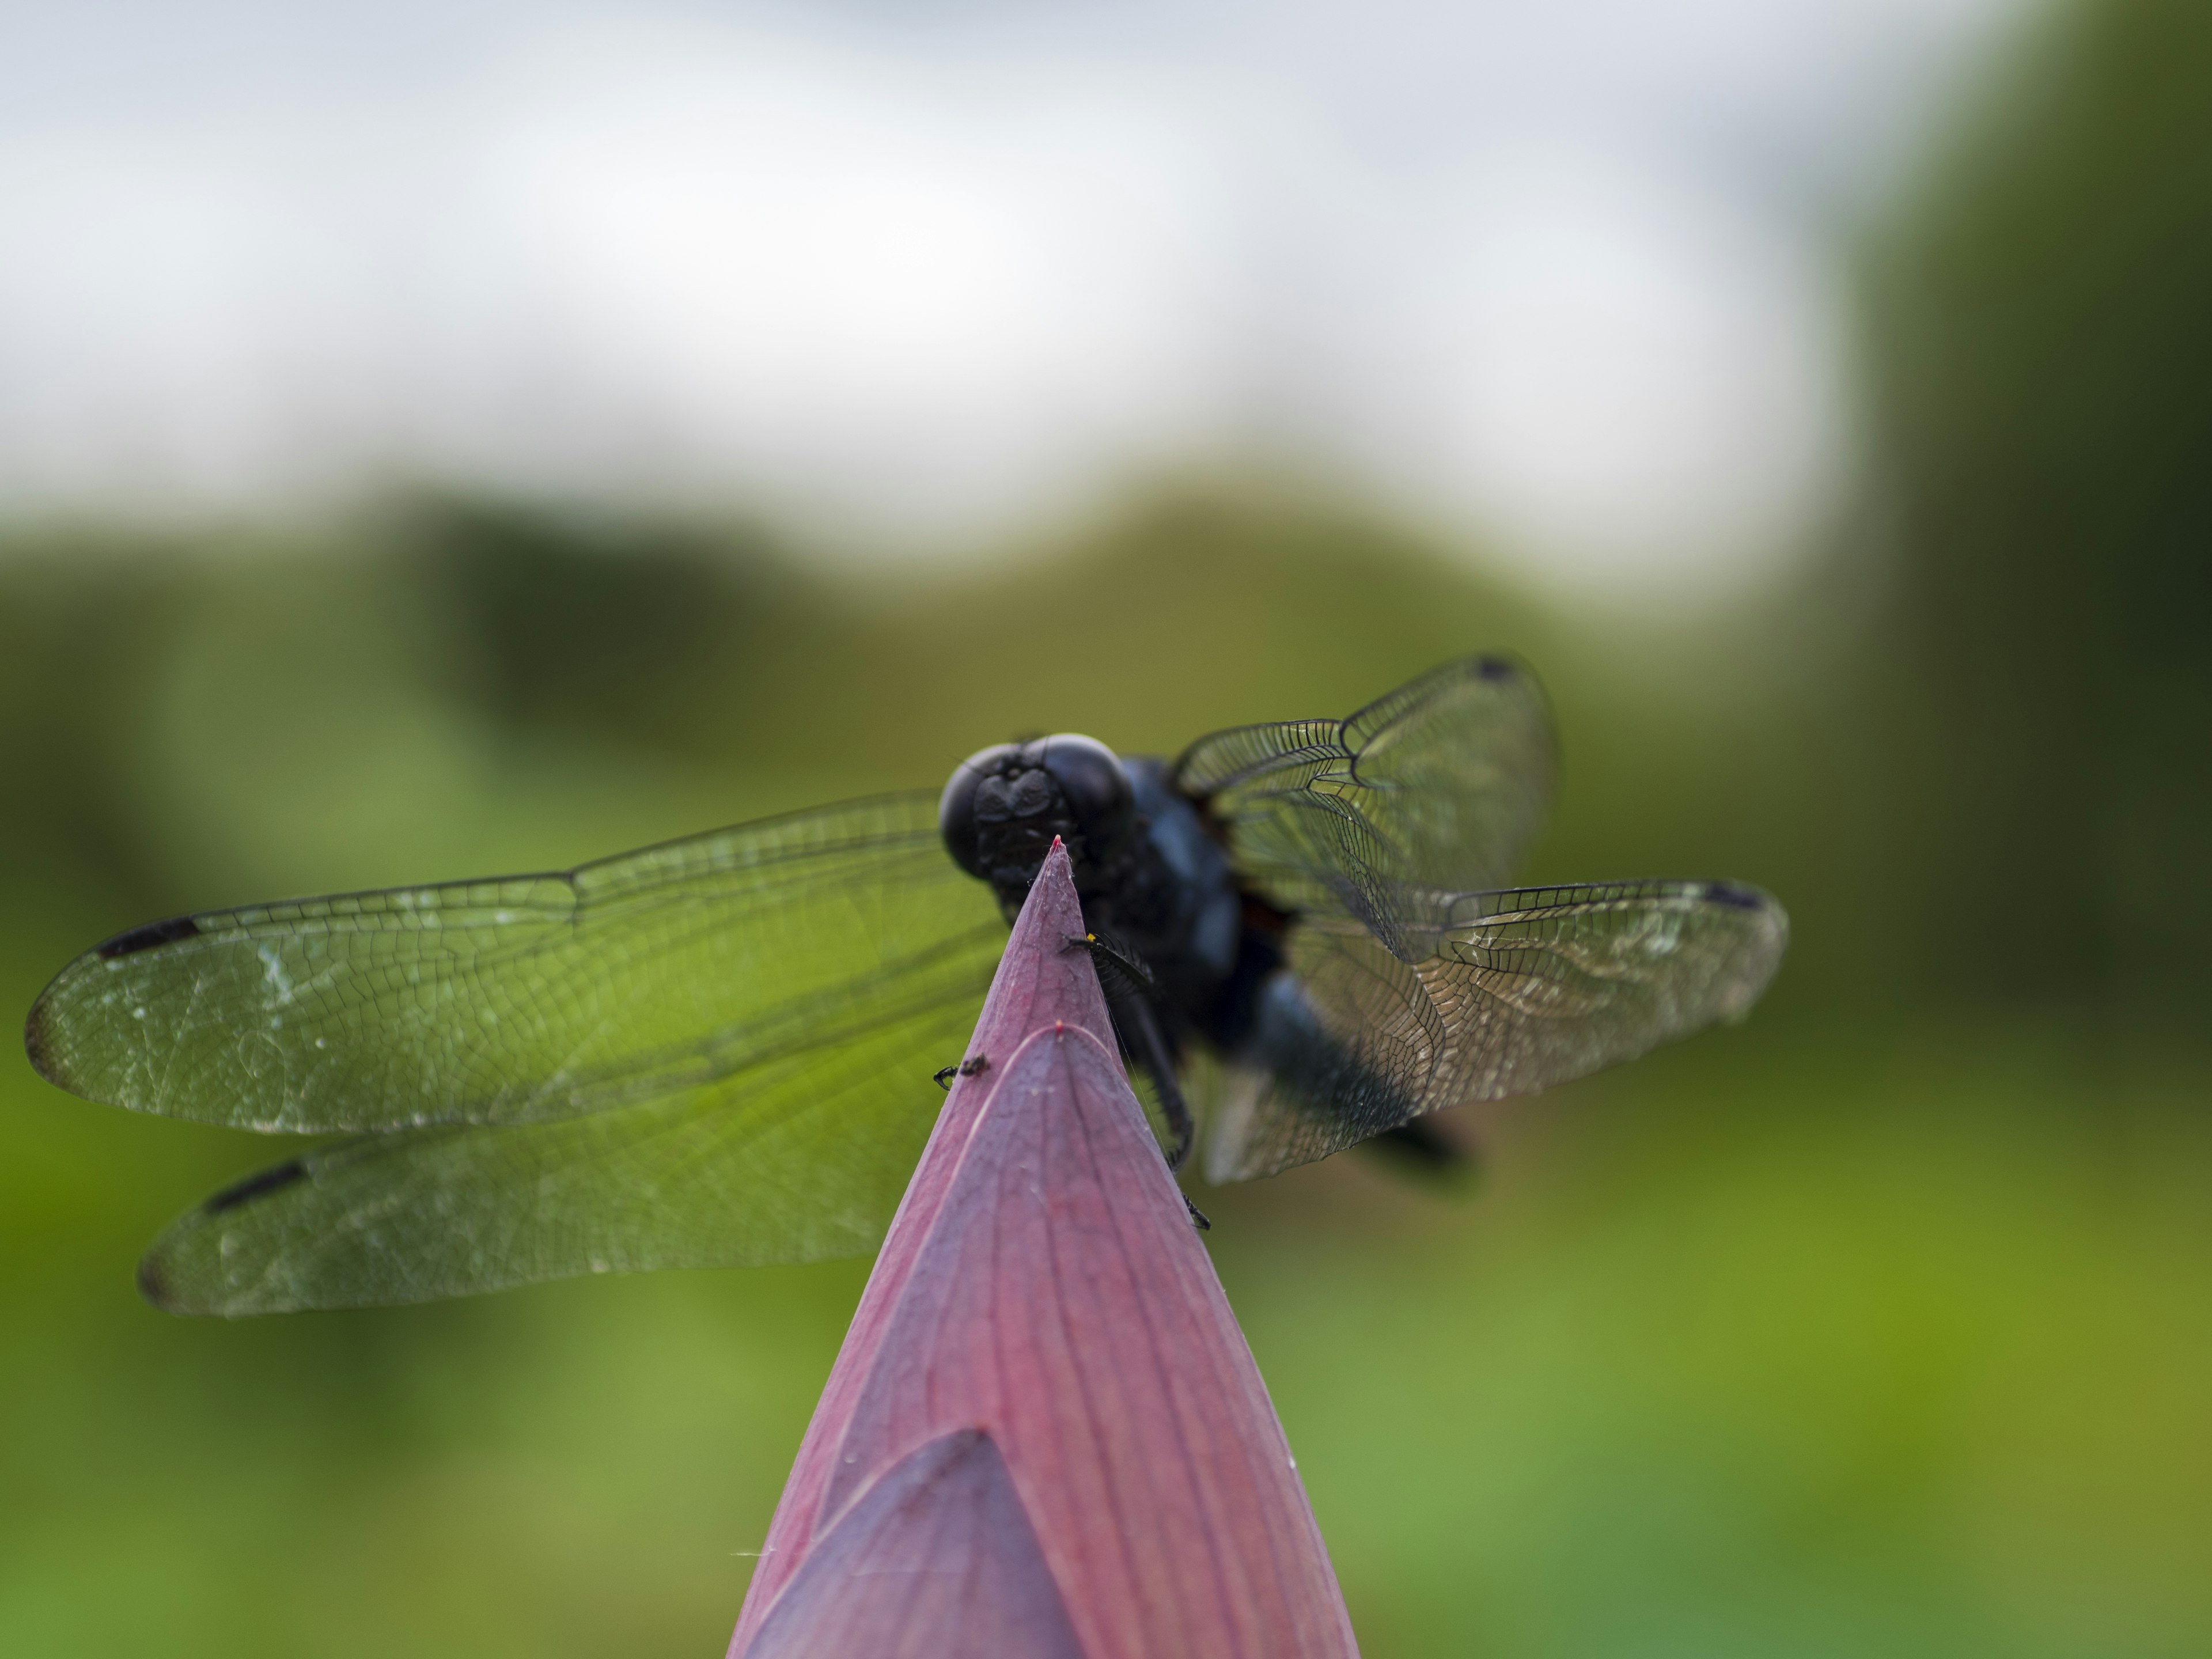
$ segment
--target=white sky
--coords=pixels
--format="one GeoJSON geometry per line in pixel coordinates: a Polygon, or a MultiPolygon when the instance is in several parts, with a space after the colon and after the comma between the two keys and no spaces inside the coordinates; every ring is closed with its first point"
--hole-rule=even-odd
{"type": "Polygon", "coordinates": [[[423,476],[584,495],[659,495],[745,506],[894,553],[945,553],[1161,469],[1262,458],[1337,479],[1446,523],[1490,529],[1555,591],[1625,597],[1722,593],[1816,518],[1849,463],[1848,357],[1833,247],[1973,46],[2022,0],[1422,0],[771,6],[142,3],[0,3],[0,510],[253,511],[423,476]]]}

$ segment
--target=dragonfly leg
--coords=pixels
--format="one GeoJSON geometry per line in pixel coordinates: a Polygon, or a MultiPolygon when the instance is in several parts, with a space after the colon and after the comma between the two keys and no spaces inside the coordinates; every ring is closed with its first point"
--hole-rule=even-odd
{"type": "Polygon", "coordinates": [[[1194,1120],[1178,1085],[1165,1042],[1148,1000],[1132,994],[1116,1004],[1117,1024],[1126,1023],[1126,1035],[1133,1039],[1131,1045],[1135,1057],[1152,1078],[1172,1142],[1164,1151],[1170,1171],[1179,1172],[1190,1154],[1194,1139],[1194,1120]]]}
{"type": "MultiPolygon", "coordinates": [[[[1095,963],[1107,969],[1099,975],[1124,1047],[1153,1079],[1172,1142],[1165,1152],[1170,1170],[1179,1172],[1190,1154],[1194,1139],[1194,1121],[1176,1082],[1172,1058],[1149,1000],[1156,984],[1152,974],[1139,955],[1111,937],[1093,932],[1067,938],[1065,948],[1088,950],[1095,963]]],[[[1210,1225],[1193,1209],[1202,1227],[1210,1225]]]]}

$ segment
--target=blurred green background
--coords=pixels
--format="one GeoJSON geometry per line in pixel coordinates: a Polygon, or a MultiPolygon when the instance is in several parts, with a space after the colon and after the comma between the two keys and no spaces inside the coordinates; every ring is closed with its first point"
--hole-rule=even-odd
{"type": "MultiPolygon", "coordinates": [[[[1297,1452],[1368,1655],[2190,1656],[2212,1651],[2212,1047],[2204,1035],[2212,879],[2204,851],[2212,683],[2212,14],[2191,0],[2106,0],[2042,18],[1858,246],[1868,481],[1817,556],[1723,616],[1670,629],[1572,617],[1503,589],[1385,512],[1256,481],[1184,483],[962,573],[828,563],[751,526],[422,496],[319,527],[177,533],[18,524],[0,550],[0,1005],[21,1009],[75,951],[144,918],[283,894],[559,864],[722,822],[885,786],[934,785],[968,750],[1022,730],[1078,729],[1141,752],[1237,720],[1346,710],[1449,655],[1502,645],[1534,661],[1559,707],[1567,783],[1532,878],[1725,874],[1771,886],[1793,910],[1793,955],[1753,1022],[1490,1117],[1478,1190],[1438,1194],[1357,1156],[1212,1195],[1211,1245],[1297,1452]]],[[[32,1656],[717,1653],[866,1265],[573,1282],[457,1304],[216,1326],[155,1315],[132,1291],[137,1252],[168,1217],[272,1154],[265,1141],[91,1108],[47,1088],[18,1056],[0,1065],[0,1651],[32,1656]]]]}

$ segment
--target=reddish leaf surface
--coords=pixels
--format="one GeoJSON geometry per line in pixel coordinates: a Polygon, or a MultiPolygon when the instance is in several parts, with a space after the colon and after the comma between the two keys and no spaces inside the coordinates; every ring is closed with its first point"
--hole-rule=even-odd
{"type": "Polygon", "coordinates": [[[826,1655],[866,1655],[891,1659],[1082,1659],[1082,1650],[1009,1473],[990,1436],[969,1428],[927,1442],[875,1480],[808,1554],[749,1644],[749,1659],[820,1659],[826,1655]]]}
{"type": "Polygon", "coordinates": [[[1104,1003],[1088,953],[1064,946],[1084,926],[1064,851],[1054,850],[1016,926],[969,1052],[988,1057],[988,1069],[957,1083],[892,1228],[792,1474],[731,1648],[732,1656],[1060,1655],[1347,1656],[1356,1650],[1334,1573],[1261,1380],[1119,1062],[1104,1003]]]}

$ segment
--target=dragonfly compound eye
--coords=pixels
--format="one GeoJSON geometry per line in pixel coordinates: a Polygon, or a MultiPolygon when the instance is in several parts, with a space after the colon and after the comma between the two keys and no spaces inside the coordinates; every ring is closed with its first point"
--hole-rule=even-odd
{"type": "Polygon", "coordinates": [[[1133,793],[1128,775],[1113,751],[1095,739],[1075,734],[1057,734],[1030,746],[1042,769],[1058,783],[1084,844],[1072,850],[1100,864],[1118,854],[1126,842],[1134,821],[1133,793]]]}
{"type": "Polygon", "coordinates": [[[952,774],[939,799],[939,832],[954,862],[969,875],[988,879],[989,873],[980,847],[977,829],[976,799],[979,785],[1007,771],[1018,753],[1014,745],[1002,744],[981,750],[962,763],[952,774]]]}

